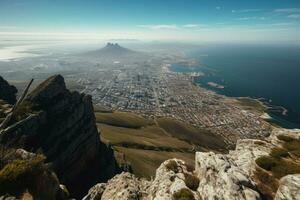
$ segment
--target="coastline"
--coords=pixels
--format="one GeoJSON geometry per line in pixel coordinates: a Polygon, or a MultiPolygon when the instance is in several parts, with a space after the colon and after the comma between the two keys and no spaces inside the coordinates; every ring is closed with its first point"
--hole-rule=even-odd
{"type": "MultiPolygon", "coordinates": [[[[167,66],[168,72],[181,73],[190,74],[192,78],[191,77],[191,82],[198,87],[202,88],[200,89],[205,89],[217,94],[223,96],[227,99],[229,103],[235,98],[235,102],[231,102],[232,104],[233,105],[238,106],[243,109],[248,110],[254,111],[260,113],[261,119],[273,126],[274,126],[287,129],[299,129],[300,125],[296,124],[276,115],[275,114],[274,109],[277,113],[281,113],[281,115],[286,116],[288,112],[288,110],[282,106],[271,105],[269,102],[268,104],[260,99],[264,99],[262,98],[245,97],[240,97],[228,96],[220,93],[216,90],[221,90],[225,88],[224,86],[217,83],[212,82],[207,82],[207,86],[204,86],[196,81],[195,78],[201,78],[201,76],[205,76],[205,73],[201,71],[187,72],[181,72],[173,71],[172,69],[172,65],[177,64],[181,64],[177,62],[175,62],[171,64],[167,64],[167,66]],[[238,105],[241,100],[245,100],[251,102],[255,102],[258,104],[256,105],[238,105]],[[192,74],[196,74],[196,73],[200,75],[198,76],[192,76],[192,74]]],[[[191,65],[186,65],[187,68],[191,67],[191,65]]],[[[242,103],[243,104],[246,102],[242,103]]]]}

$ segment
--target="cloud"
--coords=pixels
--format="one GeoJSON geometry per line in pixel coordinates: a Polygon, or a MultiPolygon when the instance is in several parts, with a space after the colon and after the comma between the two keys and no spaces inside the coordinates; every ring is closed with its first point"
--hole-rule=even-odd
{"type": "Polygon", "coordinates": [[[0,24],[0,29],[17,29],[19,27],[13,26],[1,26],[0,24]]]}
{"type": "Polygon", "coordinates": [[[245,21],[248,20],[266,20],[266,18],[264,17],[259,17],[253,16],[255,17],[242,17],[237,19],[240,20],[245,21]]]}
{"type": "Polygon", "coordinates": [[[287,31],[290,30],[285,28],[277,29],[265,29],[261,28],[263,29],[249,29],[245,31],[250,32],[274,32],[283,31],[287,31]]]}
{"type": "Polygon", "coordinates": [[[232,10],[232,13],[245,13],[254,12],[258,12],[262,10],[260,9],[244,9],[240,10],[232,10]]]}
{"type": "Polygon", "coordinates": [[[165,29],[178,29],[178,26],[175,24],[160,24],[156,25],[138,25],[138,27],[142,28],[146,28],[154,30],[165,29]]]}
{"type": "Polygon", "coordinates": [[[289,17],[287,18],[296,19],[300,19],[300,14],[292,14],[287,16],[289,17]]]}
{"type": "Polygon", "coordinates": [[[279,23],[267,24],[270,26],[287,26],[295,24],[290,22],[289,22],[285,22],[283,23],[279,23]]]}
{"type": "Polygon", "coordinates": [[[300,8],[282,8],[280,9],[275,9],[274,12],[281,13],[296,13],[300,12],[300,8]]]}
{"type": "Polygon", "coordinates": [[[186,24],[182,26],[185,28],[192,28],[203,27],[206,25],[200,24],[186,24]]]}

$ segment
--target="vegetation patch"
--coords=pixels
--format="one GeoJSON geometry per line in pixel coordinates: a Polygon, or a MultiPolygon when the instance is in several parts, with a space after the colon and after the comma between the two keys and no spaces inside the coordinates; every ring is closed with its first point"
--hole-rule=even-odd
{"type": "Polygon", "coordinates": [[[286,142],[290,142],[294,140],[295,140],[295,139],[289,136],[283,135],[278,135],[277,138],[282,141],[286,142]]]}
{"type": "Polygon", "coordinates": [[[147,150],[127,148],[115,146],[114,148],[115,152],[115,154],[119,154],[119,156],[115,156],[119,164],[125,157],[126,163],[130,163],[133,173],[138,177],[149,178],[149,179],[155,175],[156,171],[157,168],[165,161],[169,159],[176,158],[183,160],[187,163],[191,165],[195,164],[194,163],[194,157],[195,157],[194,153],[171,152],[163,151],[159,151],[147,150]]]}
{"type": "Polygon", "coordinates": [[[173,194],[173,199],[176,200],[195,200],[194,196],[191,190],[187,189],[188,188],[184,188],[179,190],[173,194]]]}
{"type": "Polygon", "coordinates": [[[253,142],[255,143],[253,144],[260,145],[265,145],[266,143],[264,141],[258,140],[253,142]]]}
{"type": "Polygon", "coordinates": [[[273,200],[276,192],[279,185],[279,181],[270,173],[269,172],[257,167],[255,173],[254,172],[254,177],[256,181],[257,185],[257,187],[262,195],[263,195],[264,199],[269,200],[273,200]]]}
{"type": "Polygon", "coordinates": [[[192,190],[195,191],[198,189],[200,180],[199,179],[197,176],[191,174],[185,173],[184,172],[185,182],[186,186],[192,190]]]}
{"type": "Polygon", "coordinates": [[[272,149],[270,155],[270,156],[274,158],[289,157],[289,153],[286,149],[278,147],[276,147],[272,149]]]}
{"type": "Polygon", "coordinates": [[[207,148],[222,151],[226,151],[227,146],[226,145],[222,137],[216,135],[209,131],[209,130],[197,128],[191,125],[169,118],[160,118],[156,120],[159,126],[172,136],[191,143],[201,146],[207,148]]]}
{"type": "Polygon", "coordinates": [[[257,159],[256,162],[258,165],[259,166],[264,169],[271,172],[274,176],[275,177],[279,179],[286,175],[291,174],[295,174],[300,173],[300,165],[299,163],[292,159],[288,159],[284,157],[283,157],[264,156],[257,159]]]}
{"type": "Polygon", "coordinates": [[[176,161],[175,160],[171,160],[165,165],[167,169],[176,173],[178,173],[179,172],[178,167],[178,165],[176,161]]]}
{"type": "Polygon", "coordinates": [[[118,146],[129,147],[139,149],[144,149],[162,151],[170,151],[191,152],[192,148],[190,144],[186,142],[170,136],[166,135],[162,129],[154,125],[144,127],[139,129],[114,126],[109,125],[105,124],[97,124],[98,128],[101,133],[101,140],[107,143],[109,143],[114,146],[118,146]]]}
{"type": "Polygon", "coordinates": [[[278,140],[279,139],[284,142],[281,147],[276,147],[272,149],[270,155],[261,157],[256,160],[256,164],[261,168],[257,168],[254,174],[255,179],[258,180],[258,188],[263,195],[267,199],[273,199],[278,187],[278,181],[283,177],[289,174],[296,174],[300,173],[300,164],[299,160],[300,150],[300,140],[295,139],[285,136],[278,136],[278,140]]]}
{"type": "Polygon", "coordinates": [[[25,160],[14,160],[6,164],[0,171],[0,195],[5,195],[3,194],[10,193],[8,194],[19,196],[24,193],[26,189],[35,187],[34,184],[33,186],[35,177],[39,175],[40,172],[41,174],[42,169],[42,165],[46,157],[39,155],[31,159],[25,160]]]}
{"type": "Polygon", "coordinates": [[[102,113],[97,112],[95,113],[96,117],[96,121],[99,123],[103,123],[106,124],[120,127],[133,128],[140,128],[148,125],[152,123],[151,121],[144,118],[138,115],[132,113],[118,112],[108,113],[110,112],[102,113]]]}
{"type": "Polygon", "coordinates": [[[238,105],[244,108],[249,110],[253,110],[261,112],[265,112],[266,110],[266,106],[261,102],[259,100],[247,97],[239,97],[241,98],[237,98],[238,102],[238,105]]]}

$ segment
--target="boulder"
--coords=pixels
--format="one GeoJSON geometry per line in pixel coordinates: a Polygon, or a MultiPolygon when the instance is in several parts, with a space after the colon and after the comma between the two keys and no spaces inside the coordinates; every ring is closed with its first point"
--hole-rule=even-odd
{"type": "Polygon", "coordinates": [[[300,199],[300,174],[295,174],[297,175],[288,175],[280,179],[279,183],[279,187],[276,194],[274,199],[277,200],[296,200],[300,199]]]}
{"type": "Polygon", "coordinates": [[[96,185],[90,189],[87,196],[82,199],[84,200],[134,200],[141,199],[143,196],[143,187],[147,181],[140,180],[135,177],[134,175],[127,172],[124,172],[118,175],[117,175],[106,183],[107,184],[101,183],[96,185]]]}
{"type": "Polygon", "coordinates": [[[216,154],[212,152],[205,153],[201,152],[196,152],[196,163],[195,170],[197,175],[200,180],[200,183],[197,191],[201,194],[204,199],[213,199],[236,200],[251,200],[260,199],[260,195],[255,189],[255,185],[249,176],[241,170],[235,162],[225,155],[220,154],[216,154]]]}

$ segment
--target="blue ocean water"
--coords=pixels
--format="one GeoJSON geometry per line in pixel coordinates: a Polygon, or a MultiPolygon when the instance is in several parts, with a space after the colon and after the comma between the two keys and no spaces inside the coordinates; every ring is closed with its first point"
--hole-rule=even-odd
{"type": "Polygon", "coordinates": [[[292,45],[287,46],[283,45],[204,45],[200,48],[186,53],[188,57],[198,60],[199,64],[192,66],[177,64],[172,65],[171,70],[181,72],[202,71],[206,75],[196,79],[197,83],[204,87],[214,90],[219,93],[228,96],[238,97],[245,96],[256,98],[261,98],[261,100],[272,107],[268,112],[274,119],[278,123],[282,126],[290,128],[300,127],[300,46],[292,45]],[[211,87],[206,83],[213,82],[225,86],[224,90],[211,87]],[[282,113],[283,110],[280,105],[289,111],[286,113],[282,113]]]}

